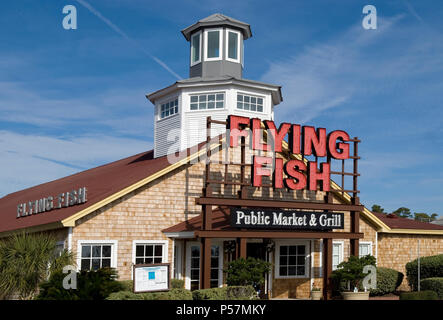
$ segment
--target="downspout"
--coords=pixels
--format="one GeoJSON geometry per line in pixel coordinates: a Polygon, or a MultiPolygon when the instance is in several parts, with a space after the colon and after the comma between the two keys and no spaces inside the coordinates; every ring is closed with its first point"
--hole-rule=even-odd
{"type": "Polygon", "coordinates": [[[68,251],[71,252],[72,252],[72,227],[69,227],[68,230],[68,236],[67,241],[68,251]]]}

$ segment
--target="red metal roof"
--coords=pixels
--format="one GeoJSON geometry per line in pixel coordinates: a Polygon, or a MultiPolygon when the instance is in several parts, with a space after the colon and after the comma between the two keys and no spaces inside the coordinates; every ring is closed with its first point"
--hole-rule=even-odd
{"type": "Polygon", "coordinates": [[[13,193],[7,195],[0,199],[0,232],[8,231],[52,223],[59,222],[68,217],[149,176],[169,166],[167,156],[157,158],[153,158],[153,149],[133,156],[62,178],[13,193]],[[87,187],[87,202],[85,203],[23,217],[17,218],[17,205],[30,201],[33,201],[50,196],[56,197],[61,193],[71,191],[83,187],[87,187]]]}
{"type": "Polygon", "coordinates": [[[443,226],[441,226],[429,223],[419,221],[406,218],[402,218],[397,216],[393,214],[387,214],[372,212],[373,214],[389,227],[392,229],[409,229],[432,230],[443,230],[443,226]]]}

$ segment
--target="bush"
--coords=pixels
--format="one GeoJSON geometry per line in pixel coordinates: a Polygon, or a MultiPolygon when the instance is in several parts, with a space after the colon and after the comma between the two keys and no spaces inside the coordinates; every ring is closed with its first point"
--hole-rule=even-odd
{"type": "Polygon", "coordinates": [[[435,291],[427,290],[428,291],[412,292],[405,292],[400,294],[400,300],[438,300],[438,296],[436,292],[435,291]]]}
{"type": "Polygon", "coordinates": [[[226,271],[227,273],[227,282],[228,286],[245,286],[252,285],[257,291],[261,285],[264,284],[264,274],[270,271],[271,264],[265,261],[249,257],[247,259],[241,258],[230,262],[226,271]]]}
{"type": "Polygon", "coordinates": [[[227,289],[227,299],[230,300],[253,300],[258,299],[257,294],[253,286],[228,286],[227,289]]]}
{"type": "MultiPolygon", "coordinates": [[[[443,277],[443,254],[425,257],[420,258],[420,275],[421,279],[424,279],[436,277],[443,277]]],[[[418,258],[406,264],[406,272],[409,286],[414,290],[418,290],[418,258]]]]}
{"type": "Polygon", "coordinates": [[[376,285],[376,289],[371,289],[370,292],[371,295],[383,295],[395,292],[402,282],[404,277],[403,273],[397,271],[393,269],[381,267],[377,267],[377,271],[376,278],[377,276],[376,285]]]}
{"type": "Polygon", "coordinates": [[[135,293],[128,291],[121,291],[110,294],[105,300],[192,300],[192,294],[189,290],[183,289],[173,289],[167,292],[155,292],[139,293],[135,293]]]}
{"type": "Polygon", "coordinates": [[[96,271],[82,271],[77,274],[77,289],[63,289],[63,280],[66,275],[61,272],[53,273],[48,281],[44,283],[40,286],[40,293],[37,298],[39,300],[103,300],[108,297],[111,293],[115,292],[122,291],[123,286],[120,282],[116,281],[117,273],[115,269],[107,268],[103,268],[96,271]]]}
{"type": "Polygon", "coordinates": [[[133,281],[131,280],[124,280],[122,281],[118,281],[121,285],[123,289],[123,291],[128,291],[133,292],[133,281]]]}
{"type": "Polygon", "coordinates": [[[118,291],[120,292],[115,292],[110,294],[106,299],[107,300],[143,300],[143,298],[141,295],[133,293],[134,292],[128,291],[118,291]]]}
{"type": "Polygon", "coordinates": [[[165,292],[157,293],[156,299],[154,300],[193,300],[193,294],[188,290],[181,288],[174,288],[167,292],[165,292]]]}
{"type": "Polygon", "coordinates": [[[420,283],[421,289],[426,290],[430,290],[435,291],[438,295],[440,299],[443,299],[443,277],[438,278],[436,277],[434,278],[429,278],[421,280],[420,283]]]}
{"type": "Polygon", "coordinates": [[[331,277],[333,285],[341,291],[344,291],[344,285],[350,283],[351,287],[350,289],[351,291],[356,287],[363,290],[361,283],[367,274],[362,272],[365,265],[371,265],[375,266],[376,260],[373,256],[369,255],[363,257],[351,256],[347,259],[349,260],[341,263],[337,266],[337,269],[332,272],[331,277]]]}
{"type": "Polygon", "coordinates": [[[227,300],[227,287],[223,287],[219,288],[203,289],[198,290],[194,290],[192,293],[193,300],[227,300]]]}
{"type": "Polygon", "coordinates": [[[184,280],[176,279],[171,279],[170,286],[171,284],[171,289],[183,289],[184,287],[184,280]]]}

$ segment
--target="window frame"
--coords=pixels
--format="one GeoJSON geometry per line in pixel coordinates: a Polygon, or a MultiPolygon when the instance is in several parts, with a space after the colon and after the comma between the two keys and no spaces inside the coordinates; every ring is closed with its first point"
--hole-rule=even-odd
{"type": "MultiPolygon", "coordinates": [[[[239,91],[237,91],[235,97],[235,110],[241,111],[242,112],[257,113],[264,114],[265,112],[265,107],[266,97],[264,96],[254,94],[246,93],[239,91]],[[238,95],[247,96],[250,98],[253,97],[257,99],[259,98],[263,100],[263,110],[261,111],[255,111],[242,109],[238,108],[238,95]]],[[[241,102],[244,103],[244,102],[245,101],[241,102]]]]}
{"type": "Polygon", "coordinates": [[[223,58],[223,28],[213,28],[209,29],[205,29],[204,32],[204,44],[205,42],[204,49],[204,60],[207,61],[215,61],[222,60],[223,58]],[[219,33],[219,57],[208,58],[208,33],[213,31],[218,31],[219,33]]]}
{"type": "MultiPolygon", "coordinates": [[[[157,116],[157,121],[161,121],[178,115],[180,114],[180,101],[179,96],[174,96],[176,97],[172,97],[163,100],[157,104],[157,111],[158,109],[157,116]],[[167,104],[165,103],[175,102],[177,99],[177,112],[164,117],[164,118],[161,117],[162,111],[161,109],[162,105],[167,104]]],[[[175,110],[175,105],[174,108],[175,110]]]]}
{"type": "MultiPolygon", "coordinates": [[[[344,261],[344,241],[338,241],[334,240],[333,242],[333,246],[331,247],[334,247],[334,245],[340,245],[339,254],[339,261],[337,265],[344,261]]],[[[332,265],[332,270],[336,270],[338,268],[334,268],[334,265],[332,265]]],[[[332,259],[332,264],[333,262],[333,257],[332,259]]],[[[333,254],[333,249],[332,252],[333,254]]]]}
{"type": "Polygon", "coordinates": [[[202,31],[200,30],[192,35],[191,37],[190,44],[190,65],[191,67],[202,62],[202,31]],[[198,34],[199,40],[199,60],[193,62],[192,49],[192,42],[195,36],[197,36],[198,34]]]}
{"type": "Polygon", "coordinates": [[[309,245],[309,240],[295,240],[293,241],[280,241],[276,242],[275,249],[275,257],[274,255],[275,263],[275,279],[298,279],[303,278],[305,279],[310,277],[311,255],[309,245]],[[299,246],[302,245],[305,247],[305,273],[302,275],[288,275],[284,276],[280,275],[280,250],[281,246],[299,246]]]}
{"type": "MultiPolygon", "coordinates": [[[[132,265],[135,265],[136,257],[136,246],[139,245],[148,245],[152,244],[153,245],[157,245],[162,244],[163,246],[162,259],[162,263],[168,263],[168,241],[166,240],[133,240],[132,243],[132,265]]],[[[131,268],[131,280],[133,280],[133,268],[131,268]]]]}
{"type": "Polygon", "coordinates": [[[100,246],[106,245],[110,245],[111,247],[111,262],[110,267],[113,268],[117,268],[118,256],[117,258],[118,252],[118,240],[78,240],[77,243],[77,271],[81,271],[81,263],[82,259],[81,254],[83,244],[84,245],[102,245],[100,246]]]}
{"type": "MultiPolygon", "coordinates": [[[[215,91],[211,92],[190,93],[189,92],[189,97],[188,112],[203,112],[221,110],[226,110],[227,108],[227,92],[225,91],[215,91]],[[208,99],[207,95],[214,95],[216,96],[218,94],[222,94],[224,95],[223,102],[223,107],[221,108],[217,108],[216,105],[214,107],[214,108],[209,109],[207,106],[208,99]],[[204,109],[199,109],[199,102],[197,102],[198,108],[195,110],[191,109],[191,104],[192,104],[191,100],[192,96],[196,96],[200,97],[202,95],[206,95],[206,108],[204,109]]],[[[216,103],[217,100],[215,98],[214,103],[216,103]]]]}
{"type": "Polygon", "coordinates": [[[240,63],[241,57],[241,46],[240,48],[241,40],[241,33],[238,31],[231,29],[226,29],[225,36],[226,41],[225,52],[226,60],[229,61],[237,63],[240,63]],[[229,58],[229,32],[231,32],[237,34],[237,59],[235,59],[229,58]]]}
{"type": "Polygon", "coordinates": [[[369,255],[373,256],[373,242],[371,241],[359,241],[359,258],[364,257],[361,254],[360,249],[360,245],[369,245],[369,255]]]}

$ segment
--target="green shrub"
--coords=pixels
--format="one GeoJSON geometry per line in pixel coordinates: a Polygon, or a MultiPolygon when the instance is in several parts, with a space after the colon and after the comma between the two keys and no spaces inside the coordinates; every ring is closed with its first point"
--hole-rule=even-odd
{"type": "Polygon", "coordinates": [[[426,290],[430,290],[435,291],[438,295],[440,299],[443,299],[443,277],[438,277],[440,278],[434,277],[436,278],[429,278],[421,280],[420,283],[421,289],[426,290]]]}
{"type": "Polygon", "coordinates": [[[121,280],[123,281],[118,281],[121,285],[123,289],[123,291],[128,291],[133,292],[133,281],[131,280],[121,280]]]}
{"type": "Polygon", "coordinates": [[[133,293],[132,291],[118,291],[120,292],[115,292],[110,294],[106,299],[107,300],[143,300],[143,298],[141,295],[133,293]]]}
{"type": "MultiPolygon", "coordinates": [[[[443,277],[443,254],[438,255],[425,257],[420,258],[420,275],[421,279],[424,279],[436,277],[443,277]]],[[[406,272],[409,286],[414,290],[418,290],[418,258],[406,264],[406,272]]]]}
{"type": "Polygon", "coordinates": [[[383,295],[395,292],[402,282],[404,277],[403,273],[397,271],[393,269],[381,267],[377,267],[376,279],[376,289],[371,289],[370,292],[371,295],[383,295]]]}
{"type": "Polygon", "coordinates": [[[257,290],[260,286],[264,284],[264,274],[270,271],[271,264],[265,261],[249,257],[247,259],[241,258],[230,262],[226,271],[227,273],[227,282],[228,286],[246,286],[251,285],[257,290]]]}
{"type": "Polygon", "coordinates": [[[223,287],[219,288],[203,289],[198,290],[194,290],[192,293],[193,300],[227,300],[227,287],[223,287]]]}
{"type": "Polygon", "coordinates": [[[169,290],[171,291],[157,293],[156,300],[193,300],[193,294],[188,290],[181,288],[176,288],[169,290]]]}
{"type": "Polygon", "coordinates": [[[82,271],[77,274],[77,289],[63,289],[63,280],[66,275],[61,272],[56,272],[52,274],[49,280],[40,286],[40,293],[37,298],[39,300],[103,300],[108,297],[111,293],[115,292],[122,291],[123,285],[115,279],[118,277],[115,269],[107,268],[103,268],[95,271],[82,271]]]}
{"type": "Polygon", "coordinates": [[[400,294],[400,300],[438,300],[438,296],[436,292],[435,291],[427,290],[428,291],[424,291],[416,292],[418,291],[412,292],[405,292],[400,294]]]}
{"type": "Polygon", "coordinates": [[[170,285],[171,287],[171,289],[183,289],[184,287],[184,280],[178,279],[171,279],[170,285]]]}
{"type": "Polygon", "coordinates": [[[363,290],[361,283],[363,279],[368,275],[362,271],[365,265],[371,265],[375,266],[376,260],[374,256],[368,255],[362,257],[350,256],[347,261],[344,261],[337,266],[337,269],[332,272],[331,277],[333,284],[338,290],[342,291],[349,282],[350,286],[350,290],[352,290],[356,287],[363,290]]]}
{"type": "Polygon", "coordinates": [[[228,286],[227,289],[227,300],[253,300],[258,299],[257,294],[253,286],[228,286]]]}

